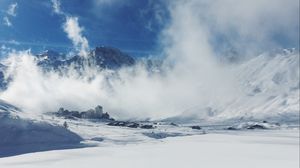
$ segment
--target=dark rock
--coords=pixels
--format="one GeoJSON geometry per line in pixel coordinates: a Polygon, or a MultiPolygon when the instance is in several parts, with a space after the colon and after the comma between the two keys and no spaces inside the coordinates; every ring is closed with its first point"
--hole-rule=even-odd
{"type": "Polygon", "coordinates": [[[173,126],[178,126],[178,125],[172,122],[169,124],[173,126]]]}
{"type": "Polygon", "coordinates": [[[193,129],[201,130],[202,128],[199,126],[191,126],[192,130],[193,129]]]}
{"type": "Polygon", "coordinates": [[[126,126],[126,122],[120,121],[114,121],[109,123],[106,125],[113,126],[118,126],[125,127],[126,126]]]}
{"type": "Polygon", "coordinates": [[[124,121],[113,121],[111,122],[110,122],[106,125],[113,126],[126,127],[133,128],[137,128],[148,129],[152,129],[155,127],[152,125],[148,124],[142,125],[136,122],[124,121]]]}
{"type": "Polygon", "coordinates": [[[89,53],[87,57],[84,57],[77,55],[67,58],[63,55],[53,51],[47,51],[41,54],[37,55],[38,61],[38,65],[42,67],[47,70],[50,69],[60,70],[71,65],[77,70],[85,69],[88,66],[95,67],[99,69],[99,70],[104,69],[118,69],[124,66],[131,66],[135,64],[135,60],[132,57],[116,48],[110,47],[96,47],[95,49],[90,52],[89,53]]]}
{"type": "Polygon", "coordinates": [[[156,132],[146,132],[148,133],[143,133],[143,135],[144,135],[151,138],[158,139],[163,139],[169,137],[184,136],[184,134],[180,133],[172,133],[160,132],[154,133],[156,132]]]}
{"type": "Polygon", "coordinates": [[[127,127],[132,128],[138,128],[140,125],[137,123],[131,123],[127,125],[127,127]]]}
{"type": "Polygon", "coordinates": [[[114,120],[114,119],[110,117],[110,116],[107,112],[103,114],[102,117],[104,119],[114,120]]]}
{"type": "Polygon", "coordinates": [[[232,127],[228,127],[227,130],[239,130],[237,128],[230,126],[232,127]]]}
{"type": "Polygon", "coordinates": [[[140,125],[139,124],[135,122],[123,121],[114,121],[109,123],[106,125],[113,126],[125,127],[134,128],[138,128],[140,125]]]}
{"type": "Polygon", "coordinates": [[[246,128],[248,129],[265,129],[267,128],[262,125],[254,124],[255,125],[251,125],[246,128]]]}
{"type": "Polygon", "coordinates": [[[144,125],[140,126],[140,128],[145,129],[153,129],[154,128],[153,125],[146,124],[148,125],[144,125]]]}
{"type": "Polygon", "coordinates": [[[81,112],[77,111],[72,111],[66,110],[63,108],[61,108],[56,112],[54,114],[59,117],[64,117],[66,119],[91,119],[102,120],[106,120],[113,121],[114,119],[110,117],[108,113],[103,113],[103,109],[102,106],[98,106],[94,109],[92,109],[85,111],[81,112]]]}
{"type": "Polygon", "coordinates": [[[91,138],[91,140],[100,142],[104,141],[104,139],[100,137],[93,137],[95,138],[91,138]]]}

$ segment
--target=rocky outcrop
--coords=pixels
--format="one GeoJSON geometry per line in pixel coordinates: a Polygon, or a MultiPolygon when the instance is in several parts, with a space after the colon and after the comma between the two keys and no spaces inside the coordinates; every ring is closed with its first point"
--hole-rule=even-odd
{"type": "Polygon", "coordinates": [[[103,107],[99,105],[94,108],[96,109],[92,109],[85,111],[80,112],[78,111],[70,111],[63,108],[60,108],[56,113],[55,111],[55,115],[59,117],[63,117],[67,119],[89,119],[106,120],[113,121],[114,119],[110,117],[110,115],[106,112],[105,114],[103,111],[103,107]]]}
{"type": "Polygon", "coordinates": [[[7,67],[0,63],[0,91],[3,90],[5,90],[7,87],[8,81],[5,77],[5,71],[7,68],[7,67]]]}
{"type": "Polygon", "coordinates": [[[125,127],[134,128],[150,129],[152,129],[156,128],[151,124],[141,124],[136,122],[128,121],[113,121],[109,123],[106,125],[113,126],[125,127]]]}
{"type": "Polygon", "coordinates": [[[44,53],[37,55],[38,61],[38,65],[42,67],[47,70],[51,69],[55,69],[57,70],[66,68],[70,66],[71,66],[77,70],[81,70],[86,68],[87,67],[94,67],[100,70],[103,69],[118,69],[124,66],[131,66],[135,64],[135,60],[130,56],[127,54],[116,48],[109,47],[105,47],[101,46],[103,47],[97,47],[93,50],[90,51],[87,57],[83,57],[78,55],[75,55],[71,57],[65,57],[65,55],[58,53],[54,51],[45,51],[44,53]]]}

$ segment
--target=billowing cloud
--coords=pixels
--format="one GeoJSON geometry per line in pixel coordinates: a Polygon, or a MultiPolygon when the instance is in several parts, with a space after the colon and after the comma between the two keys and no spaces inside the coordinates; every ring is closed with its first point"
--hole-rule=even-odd
{"type": "Polygon", "coordinates": [[[78,17],[74,17],[69,15],[61,10],[61,4],[59,0],[51,0],[52,4],[53,12],[57,14],[62,15],[64,16],[66,20],[63,26],[64,31],[66,32],[68,37],[72,42],[75,48],[79,53],[79,55],[85,57],[88,55],[89,49],[89,44],[87,38],[84,37],[82,33],[84,29],[84,28],[79,25],[78,21],[78,17]]]}
{"type": "Polygon", "coordinates": [[[67,34],[68,38],[72,41],[73,44],[79,52],[79,55],[82,56],[87,56],[89,49],[88,41],[82,34],[83,28],[79,26],[78,19],[77,17],[73,17],[67,16],[66,19],[66,21],[63,26],[64,30],[67,34]]]}
{"type": "Polygon", "coordinates": [[[84,28],[79,25],[78,21],[78,17],[74,17],[69,15],[65,13],[61,10],[61,4],[59,0],[51,0],[54,13],[61,15],[65,17],[65,22],[63,25],[64,32],[67,33],[67,37],[71,40],[75,48],[79,53],[80,56],[84,56],[85,57],[87,56],[89,51],[89,47],[88,40],[84,37],[82,33],[84,29],[84,28]]]}
{"type": "Polygon", "coordinates": [[[209,41],[213,43],[217,49],[224,48],[233,48],[236,50],[245,54],[250,54],[257,51],[261,52],[261,51],[283,46],[282,41],[287,42],[291,42],[299,45],[299,1],[287,0],[288,1],[274,0],[271,2],[268,0],[247,0],[243,1],[233,0],[219,0],[207,1],[191,0],[187,1],[183,0],[178,0],[176,1],[169,1],[169,7],[170,11],[174,11],[174,7],[183,6],[190,4],[189,10],[191,10],[195,12],[193,17],[200,21],[202,29],[205,29],[209,41]]]}

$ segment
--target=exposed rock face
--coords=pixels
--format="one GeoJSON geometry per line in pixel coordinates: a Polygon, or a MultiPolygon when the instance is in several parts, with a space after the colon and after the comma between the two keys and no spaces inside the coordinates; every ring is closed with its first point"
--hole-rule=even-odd
{"type": "Polygon", "coordinates": [[[159,139],[163,139],[169,137],[184,136],[189,134],[176,133],[160,132],[146,132],[142,134],[150,138],[159,139]]]}
{"type": "Polygon", "coordinates": [[[132,128],[136,128],[140,126],[141,125],[135,122],[125,121],[114,121],[109,123],[106,125],[113,126],[128,127],[132,128]]]}
{"type": "Polygon", "coordinates": [[[55,69],[59,67],[66,59],[66,55],[59,53],[55,51],[49,50],[47,50],[42,53],[37,55],[36,55],[38,63],[38,65],[42,67],[47,70],[51,69],[55,69]]]}
{"type": "Polygon", "coordinates": [[[192,129],[197,129],[198,130],[202,129],[200,126],[196,125],[195,126],[191,126],[192,129]]]}
{"type": "Polygon", "coordinates": [[[4,73],[7,67],[0,63],[0,90],[5,90],[7,86],[8,81],[5,79],[5,77],[4,73]]]}
{"type": "Polygon", "coordinates": [[[68,58],[67,58],[63,55],[53,51],[47,51],[41,54],[37,55],[38,61],[38,65],[42,66],[45,69],[62,69],[71,65],[76,69],[78,70],[83,69],[87,66],[95,67],[98,69],[116,69],[120,68],[124,66],[131,66],[135,64],[135,60],[130,56],[126,54],[118,49],[110,47],[96,47],[95,49],[91,51],[88,55],[88,57],[84,57],[76,55],[72,57],[68,58]]]}
{"type": "Polygon", "coordinates": [[[143,125],[139,128],[146,129],[153,129],[154,128],[153,125],[147,124],[148,125],[143,125]]]}
{"type": "Polygon", "coordinates": [[[113,121],[109,123],[106,125],[113,126],[125,127],[134,128],[150,129],[152,129],[156,128],[152,125],[150,124],[140,124],[136,122],[126,121],[113,121]]]}
{"type": "Polygon", "coordinates": [[[111,69],[115,68],[119,68],[122,66],[130,66],[134,64],[135,62],[135,60],[131,57],[118,49],[110,47],[96,47],[95,49],[91,51],[90,56],[89,58],[93,60],[94,60],[97,65],[102,67],[111,69]]]}
{"type": "Polygon", "coordinates": [[[56,116],[62,117],[70,119],[75,119],[79,118],[86,119],[90,119],[107,120],[113,120],[115,119],[111,118],[107,112],[105,113],[103,113],[103,107],[99,105],[98,106],[94,108],[96,109],[92,109],[85,111],[80,112],[78,111],[72,111],[66,110],[63,108],[61,108],[56,112],[55,113],[56,116]]]}
{"type": "Polygon", "coordinates": [[[253,122],[239,123],[241,124],[231,126],[226,129],[229,130],[242,130],[246,129],[250,130],[259,129],[275,129],[279,127],[281,125],[278,123],[270,123],[264,120],[265,121],[259,122],[253,122]]]}

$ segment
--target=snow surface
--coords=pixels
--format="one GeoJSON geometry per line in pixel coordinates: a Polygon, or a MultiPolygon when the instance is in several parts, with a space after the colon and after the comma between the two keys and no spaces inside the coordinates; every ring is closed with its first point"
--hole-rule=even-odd
{"type": "Polygon", "coordinates": [[[230,65],[230,71],[235,77],[239,84],[236,90],[240,90],[242,94],[227,104],[223,105],[215,104],[209,105],[206,107],[200,106],[196,106],[185,111],[181,115],[169,118],[168,121],[173,121],[190,122],[194,120],[199,121],[199,119],[207,121],[208,123],[215,122],[223,122],[227,120],[239,121],[270,120],[274,122],[287,123],[293,123],[299,125],[299,114],[300,107],[299,103],[300,83],[300,60],[299,52],[294,49],[288,50],[286,49],[281,52],[268,53],[264,53],[242,63],[230,65]]]}
{"type": "Polygon", "coordinates": [[[34,120],[18,116],[21,112],[18,108],[11,105],[5,102],[0,100],[0,157],[15,155],[25,153],[40,151],[58,149],[62,149],[79,147],[78,143],[79,144],[82,139],[81,137],[60,125],[57,125],[46,122],[34,120]]]}
{"type": "Polygon", "coordinates": [[[150,141],[146,143],[138,144],[118,145],[66,150],[51,151],[27,154],[6,158],[0,158],[0,167],[19,168],[36,168],[70,167],[74,168],[81,167],[87,167],[91,168],[95,167],[124,168],[149,168],[158,167],[183,168],[181,167],[196,168],[202,167],[211,168],[218,168],[222,167],[239,168],[295,168],[299,168],[299,129],[293,130],[279,130],[257,131],[248,131],[218,132],[209,134],[168,138],[156,141],[150,141]]]}

